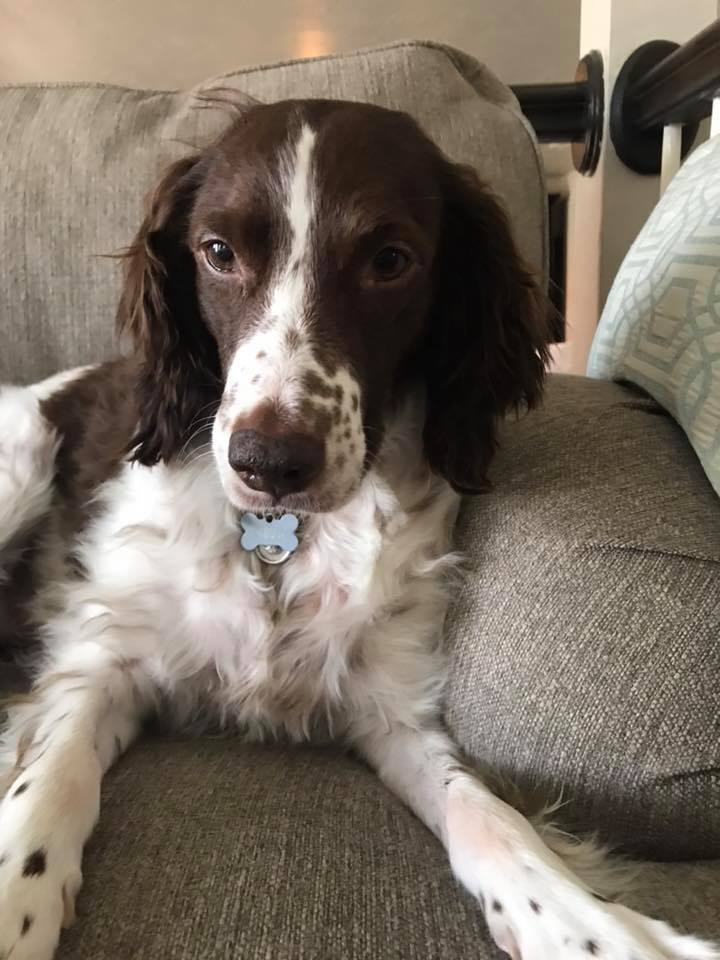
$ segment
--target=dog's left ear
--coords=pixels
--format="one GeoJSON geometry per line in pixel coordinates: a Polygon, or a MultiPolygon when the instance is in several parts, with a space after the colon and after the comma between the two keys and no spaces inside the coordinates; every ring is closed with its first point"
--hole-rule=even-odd
{"type": "Polygon", "coordinates": [[[435,291],[425,362],[427,409],[424,438],[429,464],[460,493],[475,494],[488,488],[486,472],[496,446],[496,425],[504,413],[522,406],[532,407],[540,398],[547,358],[549,308],[547,299],[521,259],[513,239],[507,214],[471,169],[445,162],[445,212],[436,266],[435,291]]]}

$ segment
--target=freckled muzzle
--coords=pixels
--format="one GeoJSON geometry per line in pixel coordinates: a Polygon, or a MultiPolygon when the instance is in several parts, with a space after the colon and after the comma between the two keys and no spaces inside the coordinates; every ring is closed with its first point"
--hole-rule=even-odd
{"type": "Polygon", "coordinates": [[[239,346],[229,370],[227,383],[213,431],[213,445],[223,485],[235,507],[251,509],[279,502],[296,510],[323,511],[335,509],[353,493],[365,473],[365,449],[361,386],[348,365],[331,365],[325,357],[317,357],[311,329],[298,332],[295,319],[291,325],[296,333],[291,346],[286,335],[291,324],[271,317],[259,332],[239,346]]]}

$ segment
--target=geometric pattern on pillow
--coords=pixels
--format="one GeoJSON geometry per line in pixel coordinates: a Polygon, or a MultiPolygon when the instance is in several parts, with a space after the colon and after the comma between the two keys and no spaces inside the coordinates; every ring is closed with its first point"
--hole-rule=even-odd
{"type": "Polygon", "coordinates": [[[589,376],[635,383],[649,393],[675,417],[689,438],[716,492],[720,495],[720,135],[700,146],[686,161],[665,192],[630,249],[614,281],[592,344],[588,366],[589,376]]]}

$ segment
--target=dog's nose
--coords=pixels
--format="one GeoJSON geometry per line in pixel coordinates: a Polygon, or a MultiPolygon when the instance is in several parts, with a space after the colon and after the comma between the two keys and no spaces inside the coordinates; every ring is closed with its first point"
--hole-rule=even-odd
{"type": "Polygon", "coordinates": [[[242,429],[232,433],[229,443],[228,460],[231,467],[238,473],[245,484],[252,489],[271,494],[276,500],[285,495],[305,490],[324,467],[324,443],[306,434],[290,434],[271,437],[250,429],[242,429]]]}

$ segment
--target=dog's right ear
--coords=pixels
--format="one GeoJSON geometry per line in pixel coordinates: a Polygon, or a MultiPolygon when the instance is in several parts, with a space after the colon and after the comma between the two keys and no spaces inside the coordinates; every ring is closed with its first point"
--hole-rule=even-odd
{"type": "Polygon", "coordinates": [[[187,243],[187,229],[196,191],[204,176],[204,160],[196,156],[179,160],[172,164],[148,199],[146,215],[133,243],[124,256],[125,273],[117,320],[120,333],[130,336],[140,363],[139,423],[132,444],[132,458],[145,465],[172,460],[182,449],[200,412],[207,413],[220,392],[220,368],[216,343],[201,317],[197,297],[194,257],[187,243]]]}

